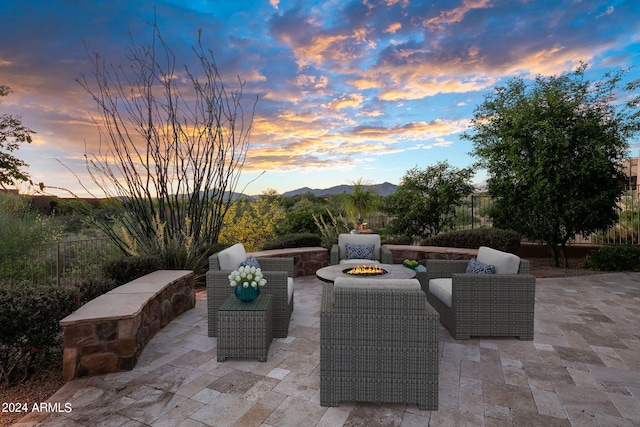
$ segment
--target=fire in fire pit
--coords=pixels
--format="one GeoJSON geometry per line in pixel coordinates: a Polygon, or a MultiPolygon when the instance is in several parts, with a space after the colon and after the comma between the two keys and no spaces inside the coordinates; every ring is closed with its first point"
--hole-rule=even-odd
{"type": "Polygon", "coordinates": [[[368,265],[359,265],[342,271],[346,274],[361,276],[370,276],[383,275],[389,273],[383,269],[378,266],[368,265]]]}

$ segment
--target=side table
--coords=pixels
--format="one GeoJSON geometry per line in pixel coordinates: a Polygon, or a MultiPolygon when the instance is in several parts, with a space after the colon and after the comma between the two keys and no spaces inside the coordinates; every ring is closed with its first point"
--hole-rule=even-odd
{"type": "Polygon", "coordinates": [[[218,310],[219,320],[219,332],[217,342],[217,360],[222,362],[231,357],[257,357],[260,362],[266,361],[270,344],[272,340],[272,294],[261,295],[252,302],[242,302],[233,295],[229,296],[218,310]]]}

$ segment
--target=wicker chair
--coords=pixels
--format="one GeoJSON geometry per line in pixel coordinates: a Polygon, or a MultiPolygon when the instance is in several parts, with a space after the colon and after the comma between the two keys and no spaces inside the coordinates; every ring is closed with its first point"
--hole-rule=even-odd
{"type": "MultiPolygon", "coordinates": [[[[261,293],[272,294],[272,307],[273,337],[287,337],[291,317],[294,305],[293,286],[294,262],[293,258],[277,258],[262,258],[258,259],[264,277],[267,281],[266,285],[261,289],[261,293]]],[[[239,262],[233,267],[228,266],[228,252],[234,252],[236,257],[246,259],[244,248],[241,244],[237,244],[209,257],[209,269],[206,274],[208,319],[208,336],[213,337],[218,336],[218,310],[228,296],[235,292],[230,285],[228,277],[231,272],[239,266],[239,262]],[[221,261],[222,257],[223,268],[221,270],[221,261]]]]}
{"type": "Polygon", "coordinates": [[[440,315],[440,320],[449,331],[454,339],[461,340],[468,339],[472,336],[515,336],[522,340],[534,340],[535,277],[529,274],[530,265],[527,260],[519,260],[516,274],[479,274],[466,274],[468,260],[426,260],[427,278],[421,283],[431,306],[437,310],[440,315]],[[433,279],[450,279],[450,300],[435,295],[433,279]]]}
{"type": "Polygon", "coordinates": [[[422,410],[438,410],[438,363],[439,355],[438,340],[439,314],[427,304],[425,295],[416,279],[402,280],[375,280],[344,278],[337,278],[335,284],[324,283],[321,308],[320,343],[320,405],[325,406],[338,406],[340,402],[353,401],[371,402],[414,403],[422,410]],[[349,281],[359,281],[358,285],[350,285],[349,281]]]}
{"type": "Polygon", "coordinates": [[[338,237],[338,243],[333,245],[330,254],[330,264],[333,265],[344,263],[350,263],[363,264],[372,263],[393,264],[393,259],[391,251],[385,246],[381,244],[380,235],[376,234],[340,234],[338,237]],[[346,243],[358,245],[369,244],[374,244],[374,260],[364,259],[347,259],[346,252],[346,243]]]}

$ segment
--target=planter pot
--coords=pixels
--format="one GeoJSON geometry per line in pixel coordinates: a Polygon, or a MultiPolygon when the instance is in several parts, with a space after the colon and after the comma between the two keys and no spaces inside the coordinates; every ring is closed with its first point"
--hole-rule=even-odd
{"type": "Polygon", "coordinates": [[[254,300],[259,296],[260,292],[259,287],[254,287],[250,286],[246,288],[240,285],[235,287],[235,294],[238,299],[244,302],[250,302],[254,300]]]}

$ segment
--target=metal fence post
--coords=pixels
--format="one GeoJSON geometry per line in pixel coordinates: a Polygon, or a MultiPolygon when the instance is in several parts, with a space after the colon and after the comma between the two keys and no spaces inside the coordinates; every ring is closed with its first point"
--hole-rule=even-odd
{"type": "Polygon", "coordinates": [[[56,283],[58,287],[60,284],[60,242],[59,239],[56,243],[56,283]]]}
{"type": "Polygon", "coordinates": [[[474,213],[474,196],[475,195],[471,194],[471,229],[474,229],[475,218],[474,213]]]}

